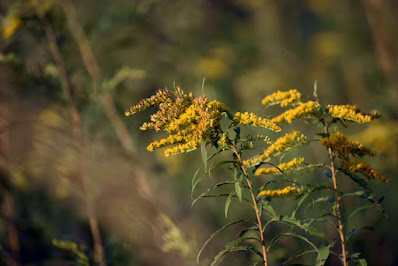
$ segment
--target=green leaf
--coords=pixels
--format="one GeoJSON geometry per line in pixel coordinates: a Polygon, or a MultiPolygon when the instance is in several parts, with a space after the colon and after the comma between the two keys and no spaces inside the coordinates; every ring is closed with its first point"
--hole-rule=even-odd
{"type": "Polygon", "coordinates": [[[314,83],[314,90],[313,95],[317,100],[318,102],[319,100],[318,101],[317,89],[317,80],[315,80],[314,83]]]}
{"type": "Polygon", "coordinates": [[[201,152],[204,168],[206,174],[207,172],[207,159],[208,161],[207,154],[206,145],[206,141],[203,141],[201,144],[201,152]]]}
{"type": "Polygon", "coordinates": [[[211,264],[211,266],[215,266],[221,259],[222,257],[228,253],[232,252],[243,251],[249,251],[254,253],[263,258],[261,253],[252,247],[248,246],[241,246],[237,247],[227,248],[223,250],[216,256],[211,264]]]}
{"type": "Polygon", "coordinates": [[[296,234],[292,233],[280,233],[271,240],[272,241],[268,244],[267,253],[269,250],[276,241],[278,241],[281,237],[286,236],[291,236],[296,237],[300,239],[301,239],[306,242],[314,248],[314,250],[318,253],[318,257],[320,253],[319,251],[313,243],[307,238],[301,235],[296,234]]]}
{"type": "Polygon", "coordinates": [[[359,262],[359,266],[367,266],[368,265],[366,259],[360,259],[359,262]]]}
{"type": "Polygon", "coordinates": [[[205,85],[205,79],[206,79],[204,76],[202,83],[202,95],[205,95],[204,87],[205,85]]]}
{"type": "Polygon", "coordinates": [[[359,212],[368,208],[372,207],[373,206],[366,205],[364,206],[362,206],[356,209],[350,213],[350,215],[346,218],[346,222],[348,220],[353,216],[359,212]]]}
{"type": "Polygon", "coordinates": [[[260,242],[260,243],[262,242],[258,239],[253,237],[246,237],[244,238],[238,238],[233,240],[226,244],[227,249],[228,248],[231,248],[244,241],[249,240],[255,240],[260,242]]]}
{"type": "Polygon", "coordinates": [[[374,231],[374,228],[370,226],[363,226],[361,227],[352,229],[347,235],[347,237],[346,242],[348,243],[349,241],[358,231],[366,229],[367,230],[374,231]]]}
{"type": "Polygon", "coordinates": [[[235,191],[231,191],[227,198],[225,205],[225,218],[227,218],[228,212],[229,207],[232,199],[232,197],[235,193],[235,191]]]}
{"type": "Polygon", "coordinates": [[[210,172],[214,171],[217,168],[225,164],[230,163],[236,163],[236,161],[232,160],[222,160],[224,161],[220,161],[215,164],[209,171],[210,172]]]}
{"type": "Polygon", "coordinates": [[[193,194],[196,186],[198,184],[202,177],[197,180],[196,181],[196,177],[199,173],[203,166],[203,165],[199,168],[198,168],[194,175],[192,179],[192,184],[191,195],[191,199],[193,198],[193,194]]]}
{"type": "Polygon", "coordinates": [[[235,181],[235,189],[236,195],[237,195],[240,202],[241,204],[242,202],[242,192],[241,188],[240,183],[238,180],[236,183],[235,181]]]}
{"type": "Polygon", "coordinates": [[[330,248],[332,248],[334,244],[334,241],[333,244],[331,244],[320,249],[319,254],[318,252],[317,262],[316,266],[321,266],[325,264],[330,254],[330,248]]]}
{"type": "Polygon", "coordinates": [[[277,215],[275,211],[272,207],[273,206],[270,206],[268,202],[264,204],[262,204],[264,210],[266,210],[271,216],[271,217],[275,219],[276,217],[277,219],[277,215]]]}
{"type": "Polygon", "coordinates": [[[278,220],[279,221],[288,224],[294,225],[298,227],[311,235],[320,237],[325,238],[325,234],[318,231],[316,228],[312,227],[307,223],[303,223],[302,221],[298,220],[295,218],[284,216],[280,216],[278,220]]]}
{"type": "Polygon", "coordinates": [[[208,240],[207,240],[199,251],[198,255],[197,256],[197,263],[201,262],[200,261],[200,256],[204,249],[211,240],[219,233],[223,231],[229,227],[236,224],[244,222],[250,222],[250,220],[239,220],[227,224],[222,227],[216,231],[216,232],[212,234],[208,240]]]}

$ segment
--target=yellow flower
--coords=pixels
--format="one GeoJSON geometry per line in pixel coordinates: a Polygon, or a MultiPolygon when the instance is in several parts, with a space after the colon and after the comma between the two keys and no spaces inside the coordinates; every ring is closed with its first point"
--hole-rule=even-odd
{"type": "Polygon", "coordinates": [[[304,187],[297,188],[297,187],[288,186],[283,189],[271,190],[264,190],[258,193],[257,196],[258,199],[264,197],[276,198],[281,197],[285,197],[298,196],[304,193],[305,190],[304,187]]]}
{"type": "Polygon", "coordinates": [[[302,157],[298,158],[295,158],[289,162],[287,163],[282,163],[275,167],[265,168],[260,168],[256,170],[255,175],[257,176],[263,174],[273,174],[280,175],[280,174],[288,172],[293,171],[299,167],[304,161],[304,158],[300,158],[302,157]]]}
{"type": "Polygon", "coordinates": [[[314,114],[318,112],[321,106],[317,103],[312,101],[310,101],[305,103],[300,103],[296,108],[292,109],[286,111],[280,115],[272,119],[271,121],[275,123],[279,123],[286,122],[290,124],[293,121],[299,118],[306,117],[307,117],[314,114]]]}
{"type": "Polygon", "coordinates": [[[222,150],[225,150],[226,146],[227,148],[228,143],[228,139],[226,135],[225,134],[224,132],[222,136],[218,141],[218,144],[222,150]]]}
{"type": "Polygon", "coordinates": [[[185,94],[178,86],[174,92],[169,92],[167,89],[163,90],[158,90],[156,94],[143,100],[125,112],[126,116],[130,116],[151,106],[158,107],[158,111],[151,115],[151,122],[146,122],[141,126],[141,130],[155,129],[156,131],[163,130],[169,133],[168,137],[152,143],[146,148],[150,151],[154,151],[156,149],[173,145],[176,145],[165,150],[165,156],[192,151],[199,147],[202,142],[209,138],[218,134],[217,129],[219,126],[219,121],[223,118],[222,113],[228,111],[228,107],[217,101],[213,101],[209,103],[207,97],[203,95],[198,98],[193,97],[192,93],[185,94]]]}
{"type": "Polygon", "coordinates": [[[286,92],[278,91],[266,97],[262,100],[262,104],[267,106],[280,104],[282,106],[280,107],[285,107],[289,105],[293,105],[295,103],[299,102],[301,98],[301,93],[294,89],[293,89],[286,92]]]}
{"type": "Polygon", "coordinates": [[[9,39],[21,25],[21,21],[20,18],[19,18],[13,14],[8,14],[4,19],[2,25],[3,30],[2,35],[4,39],[9,39]]]}
{"type": "Polygon", "coordinates": [[[375,118],[381,117],[380,116],[380,114],[373,110],[374,114],[375,115],[369,114],[371,115],[361,113],[359,109],[354,105],[327,105],[326,109],[332,117],[340,118],[341,119],[348,120],[356,122],[360,124],[364,123],[368,123],[375,118]]]}
{"type": "Polygon", "coordinates": [[[284,136],[279,138],[264,151],[263,153],[256,157],[243,161],[244,166],[249,167],[251,167],[263,162],[270,160],[272,157],[288,150],[295,146],[306,143],[306,137],[301,133],[297,131],[293,131],[292,133],[288,133],[284,136]]]}
{"type": "Polygon", "coordinates": [[[234,116],[233,119],[236,123],[246,125],[251,124],[257,127],[263,127],[271,130],[276,132],[280,132],[281,128],[275,124],[275,123],[270,120],[254,115],[256,114],[246,112],[244,113],[237,112],[234,116]]]}

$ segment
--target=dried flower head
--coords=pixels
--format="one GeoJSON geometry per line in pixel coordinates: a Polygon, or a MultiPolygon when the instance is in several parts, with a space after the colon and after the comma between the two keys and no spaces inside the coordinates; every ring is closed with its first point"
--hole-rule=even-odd
{"type": "Polygon", "coordinates": [[[374,169],[365,161],[360,161],[359,162],[357,158],[353,158],[350,160],[346,160],[342,162],[342,167],[343,169],[352,173],[356,173],[358,172],[363,174],[368,180],[371,179],[375,179],[379,180],[380,183],[388,183],[392,181],[385,176],[385,175],[374,169]]]}
{"type": "Polygon", "coordinates": [[[127,116],[143,110],[151,106],[158,107],[158,111],[151,115],[151,122],[146,122],[141,126],[141,130],[155,129],[156,131],[163,130],[169,133],[168,137],[159,141],[155,141],[146,148],[150,151],[176,144],[176,146],[166,149],[165,156],[191,151],[200,146],[201,142],[205,140],[212,135],[216,134],[215,128],[217,128],[222,117],[222,113],[230,110],[225,105],[217,101],[213,101],[209,103],[207,97],[203,95],[198,98],[193,97],[192,93],[186,94],[178,87],[173,93],[166,89],[164,90],[158,90],[156,94],[146,99],[142,100],[136,105],[130,108],[130,110],[125,112],[127,116]]]}
{"type": "Polygon", "coordinates": [[[340,132],[335,132],[337,133],[333,133],[328,137],[324,138],[319,142],[327,147],[332,149],[335,154],[342,159],[348,159],[349,155],[354,155],[363,156],[365,155],[374,156],[375,152],[371,149],[365,146],[358,142],[353,142],[348,140],[348,139],[344,134],[340,132]]]}
{"type": "Polygon", "coordinates": [[[262,104],[267,106],[280,104],[282,106],[280,107],[285,107],[289,105],[292,105],[300,101],[301,97],[301,93],[294,89],[284,92],[280,91],[276,91],[278,92],[269,95],[262,100],[262,104]]]}
{"type": "Polygon", "coordinates": [[[294,197],[299,196],[303,194],[305,190],[303,187],[297,188],[299,187],[297,187],[288,186],[283,189],[271,190],[264,190],[258,193],[257,195],[257,199],[260,199],[266,197],[274,198],[287,197],[294,197]]]}
{"type": "Polygon", "coordinates": [[[274,156],[281,153],[286,151],[297,145],[304,144],[306,141],[306,137],[301,133],[297,131],[293,131],[292,133],[288,133],[284,136],[279,138],[264,151],[263,153],[256,157],[243,161],[243,164],[247,167],[251,167],[256,165],[262,162],[266,162],[274,156]]]}

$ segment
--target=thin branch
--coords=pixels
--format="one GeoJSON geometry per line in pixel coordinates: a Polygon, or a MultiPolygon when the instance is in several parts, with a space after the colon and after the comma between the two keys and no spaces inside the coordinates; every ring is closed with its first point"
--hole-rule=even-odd
{"type": "MultiPolygon", "coordinates": [[[[331,163],[331,167],[333,183],[334,193],[336,205],[336,214],[338,222],[338,226],[339,228],[338,230],[341,242],[341,246],[343,258],[343,266],[347,266],[346,249],[346,245],[345,240],[343,223],[341,214],[340,209],[340,196],[338,195],[338,191],[336,175],[336,171],[334,165],[334,157],[332,153],[332,150],[329,146],[328,151],[331,163]]],[[[325,134],[328,134],[328,129],[325,124],[322,120],[325,134]]]]}
{"type": "Polygon", "coordinates": [[[85,152],[85,148],[80,116],[72,98],[72,90],[70,81],[67,72],[65,64],[58,47],[55,35],[44,13],[40,11],[40,8],[36,8],[37,14],[45,31],[51,52],[55,60],[58,71],[59,71],[60,79],[63,90],[71,116],[73,125],[73,132],[78,145],[77,145],[80,158],[79,159],[80,179],[85,200],[89,223],[90,228],[94,244],[94,261],[101,266],[106,266],[103,246],[97,219],[96,218],[92,204],[92,200],[88,192],[87,158],[85,152]]]}

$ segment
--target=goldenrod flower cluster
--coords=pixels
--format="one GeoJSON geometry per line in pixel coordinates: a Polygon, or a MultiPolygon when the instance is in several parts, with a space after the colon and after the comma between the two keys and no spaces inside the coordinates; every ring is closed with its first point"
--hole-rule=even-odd
{"type": "Polygon", "coordinates": [[[160,90],[154,95],[149,98],[142,100],[128,111],[126,111],[126,115],[129,116],[150,106],[158,107],[158,111],[151,115],[151,122],[146,122],[141,126],[141,130],[155,129],[156,131],[163,130],[169,133],[168,137],[159,141],[155,141],[146,148],[150,151],[176,144],[178,145],[165,150],[165,156],[192,151],[199,147],[202,141],[216,133],[214,129],[218,126],[222,116],[222,112],[228,111],[228,107],[221,103],[216,101],[208,102],[207,97],[203,95],[198,98],[193,97],[192,93],[186,94],[178,87],[175,92],[170,92],[167,90],[160,90]]]}
{"type": "Polygon", "coordinates": [[[223,133],[222,137],[218,140],[218,144],[222,150],[225,150],[226,146],[227,148],[228,143],[228,139],[225,133],[223,133]]]}
{"type": "Polygon", "coordinates": [[[361,156],[361,157],[365,155],[374,156],[375,152],[369,148],[364,146],[358,142],[351,142],[343,133],[337,132],[338,133],[333,133],[327,138],[323,138],[320,143],[326,146],[326,147],[331,148],[334,153],[341,159],[342,169],[346,170],[352,173],[358,172],[363,174],[367,179],[377,179],[382,183],[391,182],[388,178],[381,173],[374,169],[365,161],[359,161],[353,156],[361,156]]]}
{"type": "Polygon", "coordinates": [[[334,153],[336,153],[338,157],[345,160],[348,159],[349,155],[355,155],[362,156],[367,155],[374,156],[376,152],[358,142],[353,142],[349,141],[347,137],[341,132],[332,133],[329,137],[324,138],[319,142],[325,146],[332,149],[334,153]]]}
{"type": "Polygon", "coordinates": [[[275,123],[281,123],[286,122],[290,124],[291,123],[295,120],[300,118],[307,117],[319,112],[320,108],[320,104],[317,103],[312,101],[309,101],[305,103],[301,103],[296,107],[292,109],[286,111],[280,115],[272,119],[271,121],[275,123]]]}
{"type": "Polygon", "coordinates": [[[388,183],[392,181],[385,176],[385,175],[374,169],[365,161],[358,161],[357,158],[352,158],[351,160],[347,160],[342,162],[342,167],[343,169],[348,171],[354,173],[358,172],[363,174],[368,180],[371,179],[375,179],[379,180],[380,183],[388,183]]]}
{"type": "Polygon", "coordinates": [[[244,113],[237,112],[234,116],[233,119],[236,123],[246,125],[251,124],[257,127],[263,127],[271,130],[276,132],[280,132],[281,128],[275,124],[275,123],[270,120],[254,115],[256,114],[246,112],[244,113]]]}
{"type": "Polygon", "coordinates": [[[302,157],[298,158],[295,158],[289,162],[280,164],[276,167],[264,168],[260,168],[256,170],[255,174],[256,176],[264,174],[273,174],[280,175],[280,174],[292,171],[296,169],[304,162],[304,158],[300,158],[302,157]]]}
{"type": "Polygon", "coordinates": [[[306,137],[301,133],[297,131],[293,131],[292,133],[288,133],[284,136],[279,138],[272,144],[261,154],[258,156],[244,161],[243,164],[247,167],[251,167],[256,165],[262,162],[268,161],[270,159],[274,156],[278,154],[286,151],[297,145],[304,144],[306,141],[306,137]]]}
{"type": "Polygon", "coordinates": [[[289,105],[291,105],[300,101],[301,97],[301,93],[294,89],[293,89],[286,92],[278,91],[266,97],[262,100],[262,104],[267,106],[280,104],[282,106],[280,107],[285,107],[289,105]]]}
{"type": "Polygon", "coordinates": [[[289,186],[283,189],[271,190],[264,190],[258,193],[257,196],[258,199],[265,197],[276,198],[285,197],[298,196],[302,195],[305,191],[304,187],[299,187],[301,188],[289,186]]]}
{"type": "Polygon", "coordinates": [[[5,39],[9,39],[21,25],[21,19],[17,17],[17,16],[13,14],[9,14],[3,19],[2,24],[2,37],[5,39]]]}
{"type": "Polygon", "coordinates": [[[341,119],[353,121],[359,123],[359,124],[372,122],[371,121],[372,119],[380,117],[380,114],[374,111],[373,110],[374,113],[369,115],[361,113],[359,109],[354,105],[327,105],[326,109],[332,117],[340,118],[341,119]]]}

